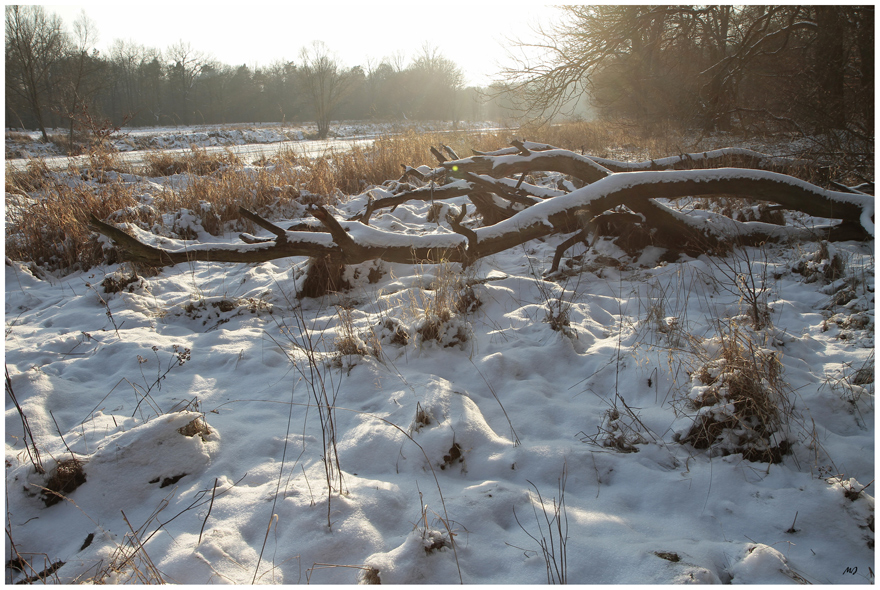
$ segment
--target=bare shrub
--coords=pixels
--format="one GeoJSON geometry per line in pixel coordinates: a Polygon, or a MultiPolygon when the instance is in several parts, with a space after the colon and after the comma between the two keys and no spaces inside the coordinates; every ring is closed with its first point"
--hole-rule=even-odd
{"type": "Polygon", "coordinates": [[[635,414],[630,407],[624,404],[624,411],[620,410],[615,403],[613,407],[605,412],[602,424],[597,427],[597,433],[593,435],[587,435],[583,432],[579,433],[582,442],[624,453],[632,453],[640,451],[637,445],[643,445],[649,442],[642,433],[645,430],[639,418],[635,414]]]}
{"type": "Polygon", "coordinates": [[[725,280],[718,280],[715,274],[708,278],[714,281],[720,289],[738,296],[754,329],[760,330],[771,325],[770,310],[767,303],[769,295],[769,257],[766,247],[759,249],[756,254],[746,247],[738,247],[730,250],[728,256],[708,258],[711,264],[725,280]]]}

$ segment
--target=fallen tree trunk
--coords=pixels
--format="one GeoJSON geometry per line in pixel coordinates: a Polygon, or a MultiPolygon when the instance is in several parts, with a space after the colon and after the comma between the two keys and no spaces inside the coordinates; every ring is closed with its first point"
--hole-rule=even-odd
{"type": "MultiPolygon", "coordinates": [[[[636,162],[627,162],[587,155],[582,157],[589,159],[610,172],[621,172],[675,170],[702,168],[734,167],[756,169],[786,173],[803,168],[816,168],[811,161],[774,156],[743,148],[721,148],[702,152],[686,153],[680,155],[636,162]]],[[[514,141],[512,147],[490,152],[478,152],[477,156],[527,155],[533,152],[546,152],[560,149],[551,145],[532,142],[524,142],[514,141]]]]}
{"type": "MultiPolygon", "coordinates": [[[[122,252],[122,259],[156,267],[194,261],[257,263],[283,258],[301,256],[316,258],[329,256],[345,264],[355,264],[374,259],[405,263],[439,262],[445,258],[459,262],[466,258],[463,254],[466,238],[457,234],[418,236],[403,236],[380,230],[355,222],[335,220],[322,206],[311,208],[310,213],[326,224],[327,232],[287,231],[263,219],[259,225],[276,234],[276,238],[268,241],[245,234],[240,235],[244,243],[215,245],[195,244],[173,250],[150,245],[145,241],[152,235],[129,225],[137,235],[131,235],[92,216],[89,228],[110,238],[122,252]]],[[[244,215],[252,219],[260,216],[243,209],[244,215]]]]}
{"type": "MultiPolygon", "coordinates": [[[[313,206],[307,211],[321,223],[321,232],[306,224],[298,225],[309,231],[287,231],[243,208],[240,214],[275,237],[240,236],[243,244],[191,244],[174,250],[147,244],[153,235],[131,226],[134,236],[91,216],[90,228],[110,238],[121,251],[121,258],[157,267],[183,262],[202,261],[257,263],[287,257],[310,257],[315,274],[334,275],[312,283],[341,284],[341,268],[375,259],[398,263],[422,263],[457,262],[467,266],[480,259],[549,235],[574,233],[558,247],[551,270],[555,270],[565,249],[609,221],[635,223],[649,229],[651,243],[683,251],[708,252],[733,243],[754,244],[786,238],[809,239],[867,239],[873,237],[874,197],[857,190],[831,191],[790,176],[768,171],[736,168],[611,172],[612,162],[597,163],[595,159],[541,144],[515,142],[514,148],[472,158],[446,160],[437,152],[442,166],[426,175],[406,166],[408,176],[419,175],[433,184],[369,201],[364,212],[347,221],[335,219],[324,207],[313,206]],[[382,207],[395,207],[410,200],[434,201],[467,195],[483,218],[484,226],[473,230],[461,225],[468,208],[464,206],[456,217],[446,217],[453,231],[439,229],[420,235],[389,232],[368,226],[372,212],[382,207]],[[741,222],[709,211],[685,214],[656,200],[716,196],[761,200],[817,218],[841,220],[839,224],[810,228],[795,228],[757,222],[741,222]],[[554,170],[579,178],[587,185],[566,193],[523,183],[526,173],[554,170]],[[460,179],[435,187],[435,180],[444,176],[444,171],[460,179]],[[633,213],[607,215],[621,205],[633,213]],[[503,178],[518,173],[519,179],[503,178]]],[[[754,157],[742,150],[719,150],[717,154],[705,153],[704,160],[735,155],[754,157]]],[[[680,157],[652,161],[651,166],[674,167],[685,161],[680,157]]],[[[320,286],[308,292],[321,293],[320,286]]]]}
{"type": "MultiPolygon", "coordinates": [[[[337,220],[322,207],[313,207],[309,211],[325,225],[327,233],[286,231],[262,219],[259,224],[277,237],[272,241],[247,244],[193,245],[177,250],[168,250],[153,246],[93,217],[92,228],[115,241],[127,259],[156,266],[192,261],[257,262],[292,256],[320,257],[330,255],[346,264],[355,264],[373,259],[407,263],[448,261],[467,263],[505,250],[530,240],[551,235],[570,225],[576,212],[586,210],[593,216],[618,206],[660,198],[673,199],[688,196],[722,195],[762,199],[821,218],[840,219],[853,235],[865,238],[873,237],[873,196],[829,191],[791,177],[768,172],[721,169],[713,170],[668,171],[615,174],[563,196],[545,200],[493,225],[472,230],[476,238],[469,241],[463,234],[436,233],[414,236],[382,231],[357,222],[337,220]]],[[[720,239],[748,236],[758,240],[778,239],[788,235],[804,236],[802,231],[767,224],[740,222],[725,218],[727,222],[714,224],[667,209],[667,225],[678,221],[680,229],[720,239]]],[[[249,219],[259,218],[244,210],[249,219]]]]}
{"type": "Polygon", "coordinates": [[[520,173],[538,171],[552,171],[570,175],[587,183],[595,182],[609,176],[612,172],[589,158],[566,150],[555,149],[544,151],[530,152],[526,154],[519,153],[511,155],[485,156],[479,155],[459,160],[447,161],[440,163],[454,177],[469,172],[476,174],[484,174],[495,177],[502,177],[520,173]]]}
{"type": "MultiPolygon", "coordinates": [[[[562,191],[544,188],[521,182],[509,182],[505,179],[465,172],[462,179],[457,179],[441,185],[430,185],[378,198],[373,198],[373,192],[379,192],[376,188],[368,191],[369,200],[364,211],[350,218],[349,221],[360,221],[368,225],[373,214],[378,210],[386,208],[394,208],[401,204],[412,201],[440,201],[467,195],[472,197],[476,193],[491,192],[506,200],[528,206],[545,199],[566,194],[562,191]]],[[[510,213],[484,225],[490,225],[501,219],[509,218],[515,211],[510,213]]],[[[481,205],[471,198],[478,210],[482,213],[481,205]]],[[[496,214],[489,217],[495,218],[496,214]]]]}

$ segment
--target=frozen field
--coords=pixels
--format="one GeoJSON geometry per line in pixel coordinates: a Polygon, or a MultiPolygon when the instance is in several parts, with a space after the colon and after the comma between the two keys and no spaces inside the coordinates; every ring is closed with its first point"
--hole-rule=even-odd
{"type": "MultiPolygon", "coordinates": [[[[110,265],[62,276],[34,273],[22,262],[5,260],[7,583],[43,572],[56,581],[212,583],[419,583],[542,584],[551,581],[590,584],[751,583],[865,584],[874,582],[874,244],[811,242],[735,250],[725,258],[699,257],[663,262],[657,248],[632,259],[608,240],[568,252],[560,276],[544,277],[561,235],[483,259],[462,274],[459,265],[419,266],[373,262],[349,268],[350,290],[323,299],[295,298],[304,279],[305,257],[255,264],[194,263],[167,267],[153,277],[132,277],[128,265],[110,265]],[[730,393],[743,374],[774,407],[765,439],[750,438],[760,417],[744,415],[730,393]],[[83,465],[63,500],[45,491],[57,465],[71,469],[72,456],[83,465]],[[36,472],[28,429],[47,473],[36,472]],[[710,430],[721,442],[702,446],[700,430],[710,430]],[[29,564],[10,568],[12,546],[29,564]],[[842,274],[826,273],[831,264],[842,264],[842,274]]],[[[412,234],[452,230],[425,222],[429,203],[410,203],[373,215],[374,228],[412,234]]],[[[330,209],[342,219],[363,210],[369,197],[362,193],[330,209]]],[[[200,242],[238,243],[237,231],[216,237],[191,224],[200,242]]],[[[143,233],[165,248],[183,247],[183,239],[143,233]]],[[[285,227],[299,218],[289,214],[271,221],[285,227]]],[[[126,182],[166,182],[131,176],[126,182]]]]}

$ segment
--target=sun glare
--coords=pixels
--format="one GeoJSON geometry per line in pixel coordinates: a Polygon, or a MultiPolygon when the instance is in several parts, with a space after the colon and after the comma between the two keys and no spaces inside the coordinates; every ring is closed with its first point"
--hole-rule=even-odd
{"type": "Polygon", "coordinates": [[[426,4],[354,4],[344,3],[272,5],[249,4],[244,8],[226,5],[207,11],[203,5],[179,4],[168,10],[159,5],[119,4],[110,9],[105,4],[47,5],[45,10],[59,14],[69,31],[83,10],[99,33],[97,48],[104,54],[118,38],[161,50],[181,41],[227,65],[266,66],[278,61],[297,61],[301,48],[320,40],[347,66],[373,67],[384,59],[397,59],[407,64],[426,47],[434,48],[461,68],[469,85],[487,85],[504,62],[506,38],[528,36],[532,27],[550,9],[542,4],[492,3],[446,4],[441,10],[426,4]]]}

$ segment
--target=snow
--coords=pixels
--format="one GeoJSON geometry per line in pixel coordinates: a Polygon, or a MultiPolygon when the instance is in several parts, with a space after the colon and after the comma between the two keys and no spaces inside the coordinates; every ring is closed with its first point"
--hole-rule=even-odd
{"type": "MultiPolygon", "coordinates": [[[[551,150],[531,152],[529,155],[524,156],[520,155],[503,155],[493,159],[494,168],[523,161],[531,161],[536,159],[551,158],[555,156],[561,156],[570,158],[594,169],[598,172],[604,174],[610,173],[610,171],[602,165],[601,161],[574,153],[567,150],[555,149],[551,150]]],[[[472,157],[462,162],[473,160],[472,157]]]]}
{"type": "Polygon", "coordinates": [[[871,218],[874,212],[874,197],[870,195],[823,190],[811,184],[793,177],[762,170],[747,170],[731,168],[671,171],[649,171],[614,174],[562,196],[550,199],[531,207],[512,218],[496,224],[488,228],[476,230],[480,239],[497,237],[516,228],[524,228],[536,224],[551,225],[549,217],[570,208],[587,207],[593,201],[633,187],[680,182],[706,182],[736,180],[762,180],[786,184],[814,194],[821,195],[831,200],[854,205],[862,209],[860,220],[863,227],[873,236],[874,226],[871,218]]]}
{"type": "MultiPolygon", "coordinates": [[[[119,152],[149,151],[175,149],[188,151],[192,148],[206,149],[239,146],[254,146],[272,144],[289,147],[303,143],[307,137],[317,135],[317,127],[314,123],[293,124],[276,122],[244,127],[237,125],[163,126],[130,128],[124,127],[111,135],[110,144],[119,152]]],[[[330,138],[364,139],[400,132],[403,128],[419,132],[437,131],[441,132],[464,128],[489,130],[496,128],[496,124],[488,121],[451,123],[443,121],[417,121],[403,123],[332,121],[330,138]]],[[[44,158],[60,157],[64,153],[60,147],[51,142],[43,144],[40,132],[7,129],[6,159],[15,159],[35,157],[44,158]],[[16,135],[9,137],[9,131],[14,131],[16,135]]],[[[70,130],[49,128],[47,132],[50,138],[57,135],[65,136],[70,130]]],[[[265,153],[257,149],[256,154],[265,153]]]]}
{"type": "MultiPolygon", "coordinates": [[[[633,171],[642,170],[650,170],[653,166],[662,167],[672,166],[682,161],[698,162],[726,156],[737,156],[753,158],[763,165],[778,163],[793,163],[789,160],[743,148],[721,148],[697,153],[683,154],[679,156],[672,156],[639,162],[627,163],[626,168],[633,171]]],[[[615,164],[619,166],[620,162],[597,157],[589,158],[600,165],[615,164]]]]}
{"type": "Polygon", "coordinates": [[[400,247],[454,249],[466,245],[466,238],[447,229],[442,227],[432,232],[421,235],[414,235],[397,231],[389,231],[355,222],[343,221],[339,223],[359,245],[371,247],[400,247]]]}
{"type": "MultiPolygon", "coordinates": [[[[873,583],[874,396],[873,375],[874,286],[873,243],[839,242],[826,251],[846,261],[844,276],[832,282],[816,278],[830,263],[815,242],[747,248],[772,325],[757,331],[743,318],[735,326],[761,350],[776,353],[789,400],[791,453],[774,465],[675,442],[701,414],[730,415],[732,401],[693,408],[711,387],[694,377],[702,366],[714,379],[723,375],[721,325],[748,316],[741,294],[724,274],[744,262],[742,257],[662,260],[660,248],[647,248],[637,261],[603,238],[587,253],[581,245],[566,254],[572,276],[548,280],[542,276],[563,236],[554,236],[483,259],[465,272],[480,306],[451,316],[435,340],[418,333],[437,312],[430,305],[460,267],[369,262],[350,269],[351,290],[325,299],[295,299],[307,260],[296,257],[257,264],[191,263],[168,267],[115,293],[104,292],[102,280],[129,276],[127,265],[111,265],[40,280],[21,262],[7,260],[5,268],[6,365],[11,389],[21,406],[47,471],[73,454],[84,462],[86,481],[53,506],[46,506],[40,488],[48,483],[29,461],[21,418],[7,394],[5,433],[8,562],[11,540],[36,571],[63,560],[51,578],[67,583],[99,578],[108,583],[144,582],[152,563],[163,580],[178,583],[352,583],[375,574],[382,583],[544,584],[549,573],[537,539],[560,540],[544,519],[564,495],[567,581],[580,584],[769,583],[873,583]],[[328,491],[319,399],[325,394],[335,403],[334,426],[343,489],[328,491]],[[352,333],[379,355],[340,354],[335,344],[352,333]],[[624,438],[635,453],[604,445],[606,431],[624,438]],[[567,328],[555,331],[547,315],[565,309],[567,328]],[[188,437],[193,420],[203,420],[208,428],[188,437]]],[[[445,226],[424,223],[430,203],[413,202],[373,213],[370,226],[341,222],[360,241],[378,244],[400,232],[425,244],[453,246],[463,239],[445,226]]],[[[177,216],[208,245],[241,248],[234,233],[214,238],[201,231],[191,212],[177,216]]],[[[599,183],[530,208],[539,220],[566,198],[588,202],[599,183]]],[[[205,246],[136,229],[137,236],[171,249],[205,246]]],[[[341,220],[364,209],[367,193],[331,209],[341,220]]],[[[839,196],[869,209],[861,195],[839,196]]],[[[7,583],[26,577],[7,568],[7,583]]],[[[299,220],[271,220],[282,228],[299,220]]]]}

